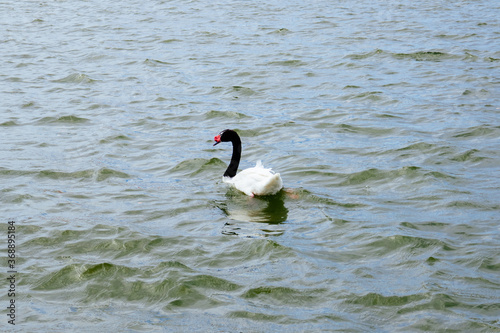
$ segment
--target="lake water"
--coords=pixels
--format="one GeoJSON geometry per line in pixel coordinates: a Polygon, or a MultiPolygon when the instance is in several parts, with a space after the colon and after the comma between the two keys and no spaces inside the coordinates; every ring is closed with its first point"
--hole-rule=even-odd
{"type": "Polygon", "coordinates": [[[50,332],[101,331],[300,332],[304,331],[379,332],[500,332],[500,3],[492,0],[446,1],[235,1],[43,0],[39,1],[1,1],[0,154],[2,255],[1,330],[50,332]],[[214,135],[226,128],[238,130],[243,142],[242,169],[255,165],[257,159],[281,174],[286,189],[275,196],[251,199],[221,181],[231,154],[230,143],[212,147],[214,135]],[[14,234],[15,243],[15,262],[8,262],[7,237],[14,234]],[[8,322],[12,299],[15,303],[15,326],[8,322]],[[10,275],[15,275],[15,295],[8,296],[10,275]]]}

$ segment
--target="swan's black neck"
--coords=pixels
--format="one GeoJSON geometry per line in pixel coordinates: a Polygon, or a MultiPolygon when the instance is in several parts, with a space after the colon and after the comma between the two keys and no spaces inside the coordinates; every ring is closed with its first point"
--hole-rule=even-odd
{"type": "Polygon", "coordinates": [[[230,163],[223,176],[226,177],[233,177],[236,175],[238,167],[240,162],[242,147],[240,138],[237,133],[233,131],[234,135],[231,135],[230,139],[231,143],[232,141],[233,151],[230,163]]]}

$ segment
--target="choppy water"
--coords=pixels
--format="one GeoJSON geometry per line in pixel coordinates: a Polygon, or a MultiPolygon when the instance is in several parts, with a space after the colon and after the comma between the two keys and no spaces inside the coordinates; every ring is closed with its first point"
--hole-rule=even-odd
{"type": "MultiPolygon", "coordinates": [[[[0,162],[3,244],[7,244],[7,220],[16,222],[16,327],[7,324],[8,286],[1,292],[2,330],[39,331],[339,331],[359,332],[372,331],[500,331],[500,4],[496,1],[250,1],[42,1],[1,1],[0,162]],[[238,130],[244,143],[241,168],[252,166],[258,158],[281,174],[287,190],[273,197],[252,199],[226,187],[221,178],[232,152],[229,145],[212,146],[213,136],[226,127],[238,130]]],[[[7,276],[7,252],[3,249],[2,276],[7,276]]]]}

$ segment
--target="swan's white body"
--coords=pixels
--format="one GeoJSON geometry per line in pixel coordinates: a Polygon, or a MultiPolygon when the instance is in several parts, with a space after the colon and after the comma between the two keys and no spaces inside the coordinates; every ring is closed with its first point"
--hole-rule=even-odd
{"type": "Polygon", "coordinates": [[[275,194],[283,187],[283,183],[279,173],[275,173],[270,169],[265,168],[259,160],[254,167],[243,170],[233,177],[223,177],[223,181],[226,183],[231,184],[237,189],[249,196],[254,197],[254,196],[271,195],[275,194]]]}

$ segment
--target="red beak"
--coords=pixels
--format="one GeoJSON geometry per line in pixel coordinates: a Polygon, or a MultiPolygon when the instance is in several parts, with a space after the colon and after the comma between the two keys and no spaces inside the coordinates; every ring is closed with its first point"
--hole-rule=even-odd
{"type": "Polygon", "coordinates": [[[215,142],[216,141],[213,146],[214,146],[220,143],[221,142],[220,135],[218,135],[214,137],[215,142]]]}

